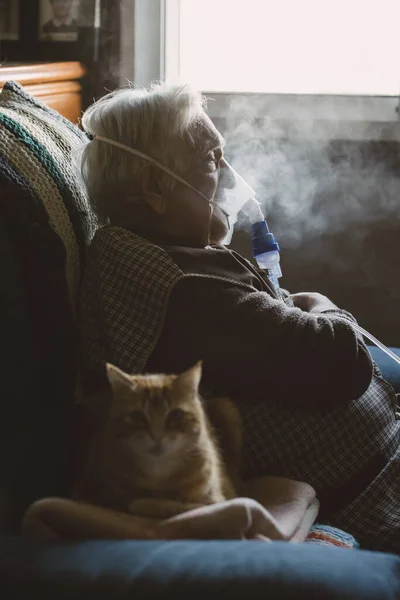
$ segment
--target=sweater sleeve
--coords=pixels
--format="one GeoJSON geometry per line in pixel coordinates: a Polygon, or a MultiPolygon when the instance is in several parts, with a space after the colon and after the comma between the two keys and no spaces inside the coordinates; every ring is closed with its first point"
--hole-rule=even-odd
{"type": "Polygon", "coordinates": [[[366,391],[371,381],[373,370],[372,361],[367,348],[351,326],[351,315],[346,312],[346,320],[339,318],[344,311],[330,311],[326,314],[315,315],[304,312],[274,299],[266,292],[250,291],[234,284],[215,279],[188,277],[178,283],[172,294],[163,333],[152,358],[153,366],[157,365],[159,370],[180,371],[201,358],[204,362],[204,381],[215,393],[226,393],[236,397],[296,406],[323,405],[358,398],[366,391]]]}

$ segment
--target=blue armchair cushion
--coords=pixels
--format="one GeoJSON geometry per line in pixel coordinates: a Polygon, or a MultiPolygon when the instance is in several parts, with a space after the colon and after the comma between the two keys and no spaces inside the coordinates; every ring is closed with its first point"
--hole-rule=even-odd
{"type": "Polygon", "coordinates": [[[0,582],[2,600],[14,598],[53,598],[80,600],[102,600],[118,598],[174,599],[215,598],[307,598],[353,600],[393,600],[400,597],[400,557],[387,554],[318,546],[313,544],[301,544],[228,541],[202,542],[189,541],[171,542],[101,541],[74,543],[42,543],[14,538],[7,538],[0,542],[0,582]]]}

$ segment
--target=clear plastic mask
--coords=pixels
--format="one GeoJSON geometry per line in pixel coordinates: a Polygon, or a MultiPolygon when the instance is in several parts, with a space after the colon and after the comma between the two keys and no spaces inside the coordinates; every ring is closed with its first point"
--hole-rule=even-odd
{"type": "Polygon", "coordinates": [[[237,222],[239,213],[242,208],[247,202],[255,197],[255,192],[247,183],[233,168],[224,158],[224,169],[229,169],[231,175],[234,179],[235,185],[231,188],[225,188],[224,193],[225,197],[223,201],[215,203],[227,218],[228,224],[228,232],[223,241],[224,245],[229,245],[231,241],[235,223],[237,222]]]}
{"type": "Polygon", "coordinates": [[[223,242],[226,246],[231,242],[234,226],[237,221],[239,212],[245,203],[255,197],[255,192],[224,158],[224,169],[230,169],[231,180],[234,179],[234,186],[224,189],[224,198],[220,201],[215,201],[214,197],[209,198],[173,171],[155,159],[146,154],[128,146],[106,137],[100,136],[95,136],[95,139],[106,143],[127,151],[153,164],[190,189],[195,192],[210,205],[221,213],[225,219],[228,228],[228,232],[223,242]]]}

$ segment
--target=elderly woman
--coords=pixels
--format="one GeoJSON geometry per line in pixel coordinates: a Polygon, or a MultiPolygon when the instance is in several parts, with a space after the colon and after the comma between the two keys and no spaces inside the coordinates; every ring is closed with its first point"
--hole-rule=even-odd
{"type": "Polygon", "coordinates": [[[90,248],[81,299],[82,366],[86,390],[92,394],[105,385],[104,363],[108,360],[128,372],[179,373],[201,359],[204,367],[202,385],[205,394],[229,394],[241,411],[244,427],[244,479],[269,474],[305,481],[315,488],[325,520],[352,533],[364,548],[400,552],[400,422],[395,419],[396,397],[392,388],[381,376],[361,338],[352,329],[353,317],[335,306],[328,298],[316,293],[301,293],[279,300],[267,277],[241,256],[221,244],[230,225],[221,207],[227,190],[234,188],[235,179],[223,156],[224,141],[205,112],[202,96],[187,87],[156,85],[148,90],[125,89],[108,95],[89,108],[83,116],[83,128],[94,137],[83,151],[81,168],[90,199],[107,225],[97,231],[90,248]]]}

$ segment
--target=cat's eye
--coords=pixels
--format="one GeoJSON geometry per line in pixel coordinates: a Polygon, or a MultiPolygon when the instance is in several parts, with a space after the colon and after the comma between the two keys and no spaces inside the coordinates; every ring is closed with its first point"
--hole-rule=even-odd
{"type": "Polygon", "coordinates": [[[124,422],[138,428],[145,427],[147,426],[147,419],[143,411],[139,410],[135,410],[124,418],[124,422]]]}
{"type": "Polygon", "coordinates": [[[172,410],[168,413],[166,420],[166,426],[169,427],[173,427],[179,425],[184,420],[185,416],[185,411],[181,409],[177,408],[172,410]]]}

